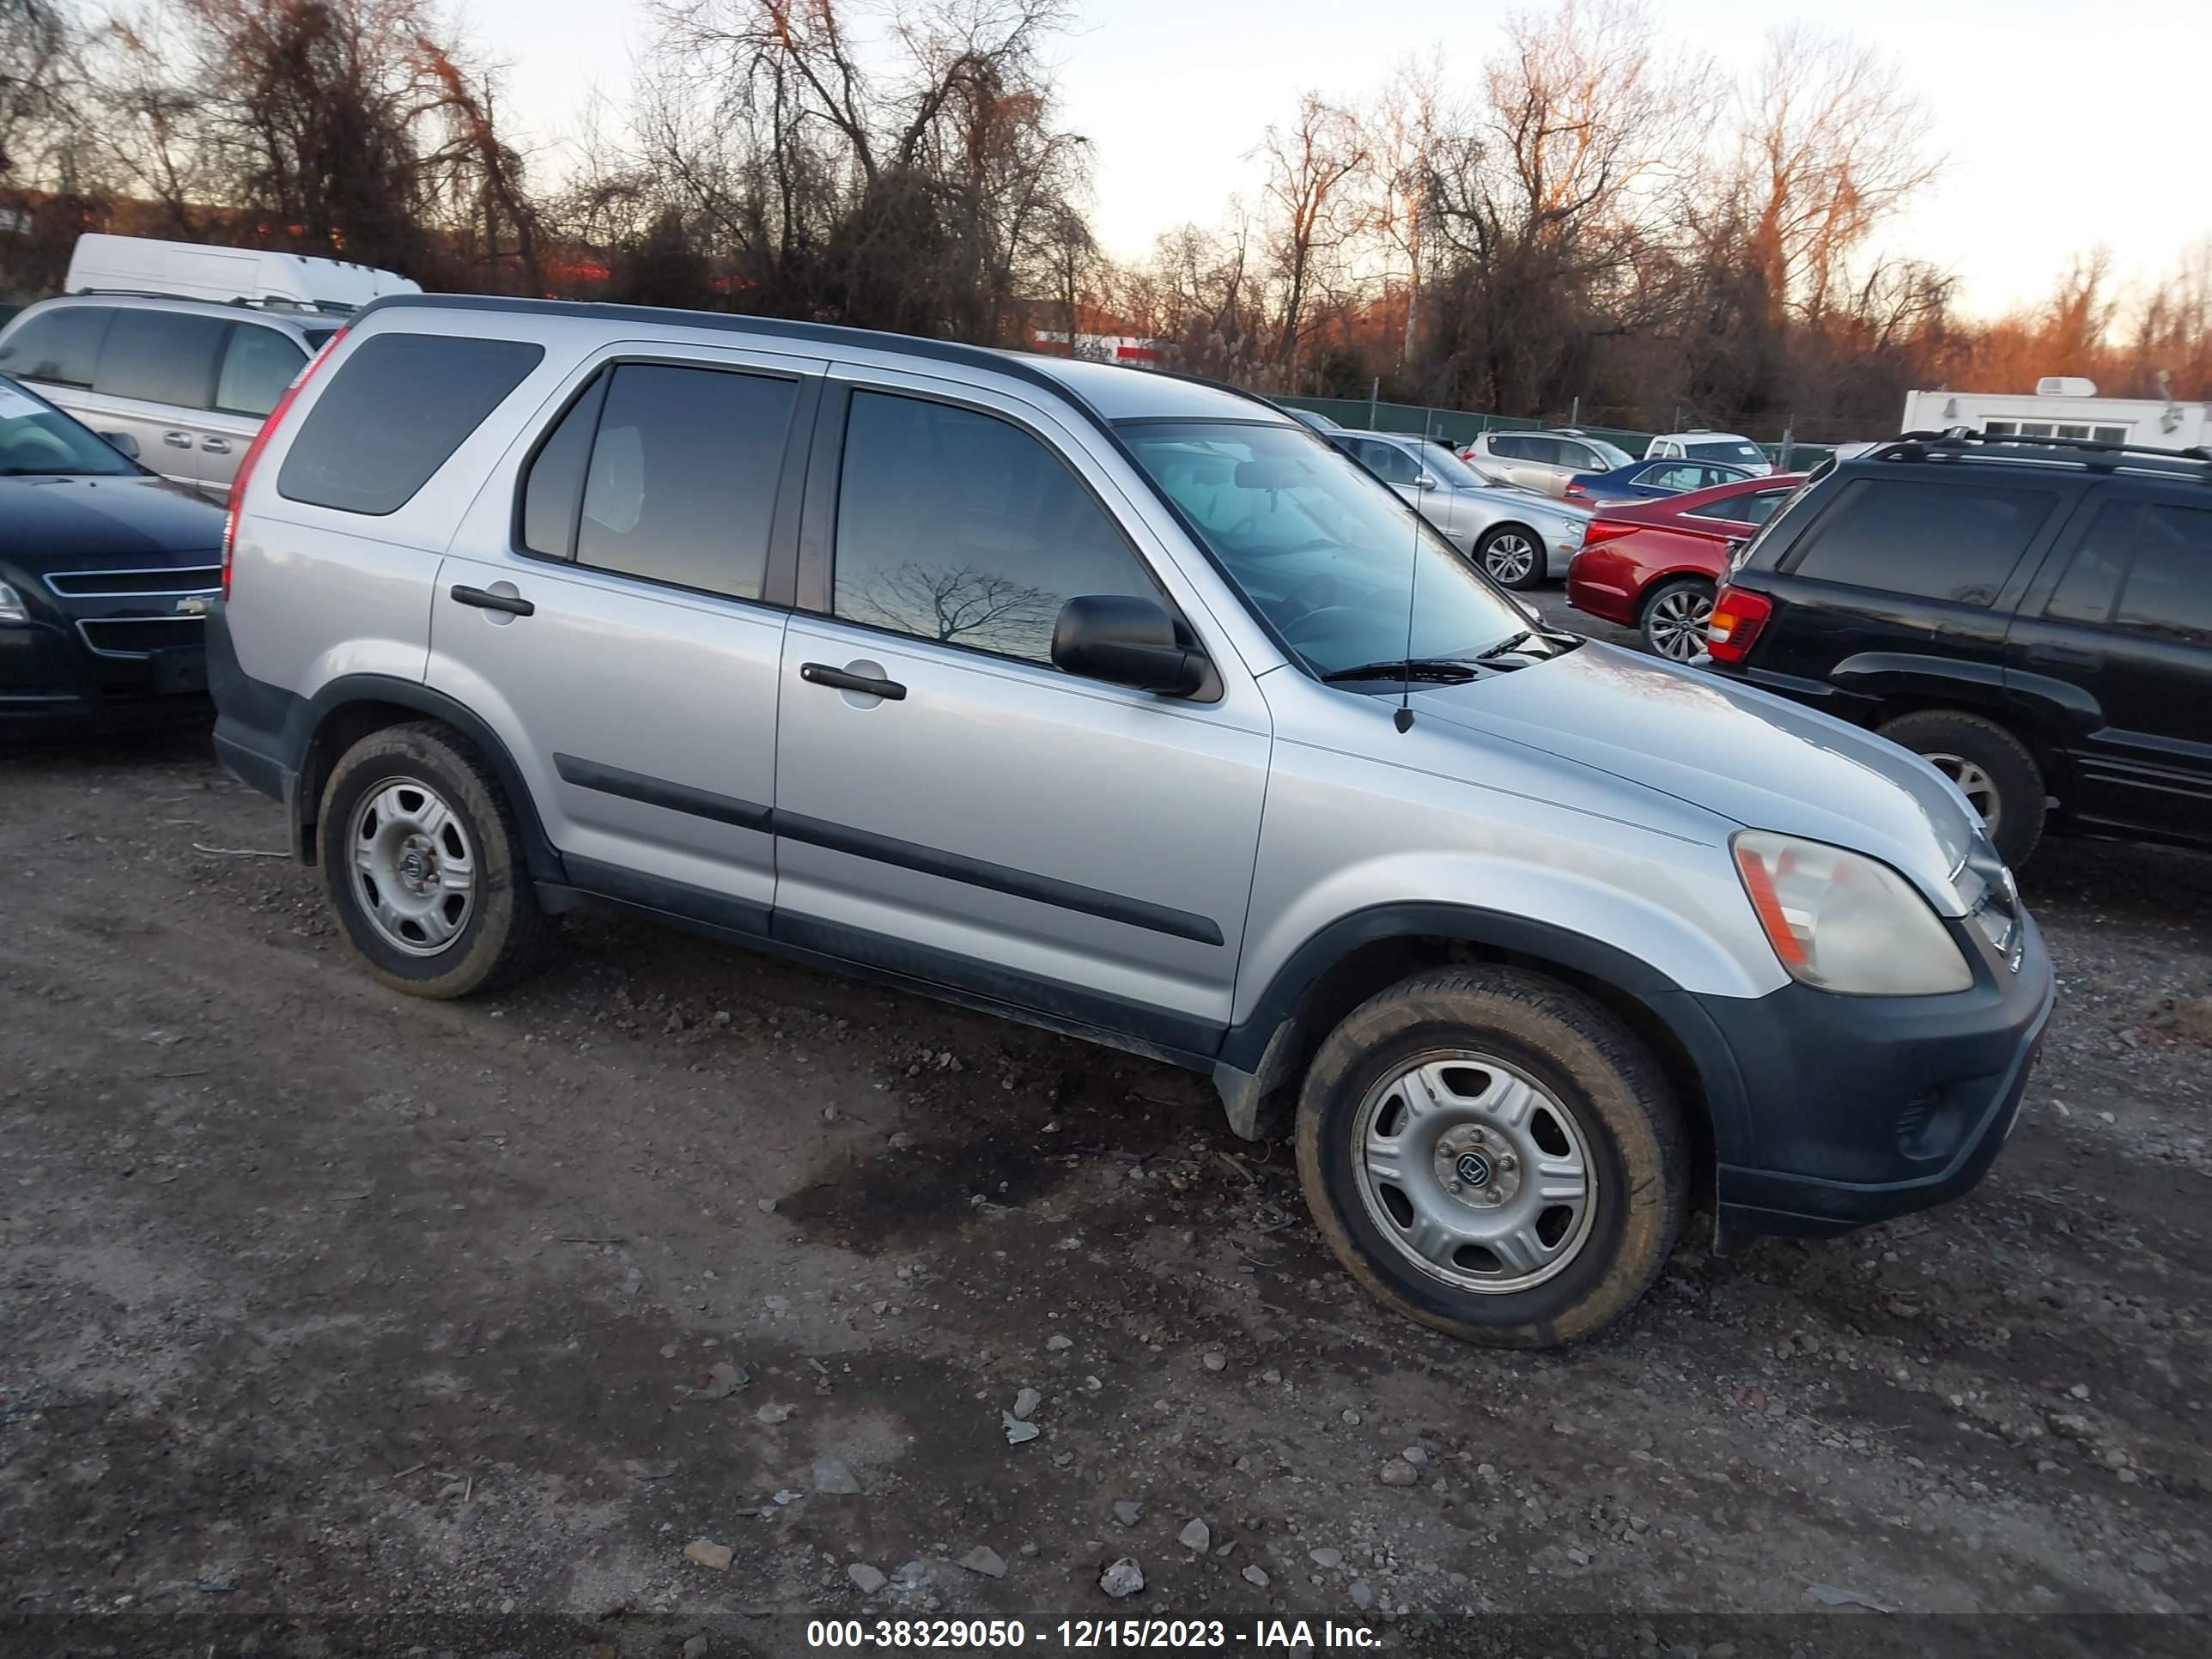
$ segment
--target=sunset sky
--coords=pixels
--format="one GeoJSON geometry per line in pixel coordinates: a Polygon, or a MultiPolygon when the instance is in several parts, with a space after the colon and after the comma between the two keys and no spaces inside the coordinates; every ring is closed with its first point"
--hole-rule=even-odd
{"type": "MultiPolygon", "coordinates": [[[[1958,274],[1964,308],[1985,313],[2040,297],[2071,253],[2105,243],[2122,274],[2156,274],[2212,227],[2212,194],[2202,183],[2212,151],[2203,91],[2212,58],[2212,4],[2166,3],[2089,9],[2064,0],[1864,0],[1814,7],[1778,0],[1662,0],[1658,9],[1670,37],[1733,68],[1753,65],[1769,27],[1802,19],[1892,50],[1934,114],[1933,147],[1950,158],[1944,175],[1887,240],[1958,274]]],[[[1364,5],[1305,0],[1079,0],[1082,23],[1059,46],[1066,121],[1096,144],[1095,222],[1107,251],[1121,258],[1143,253],[1158,231],[1188,220],[1214,225],[1231,192],[1255,193],[1249,150],[1304,88],[1347,100],[1366,94],[1406,52],[1439,45],[1471,84],[1509,7],[1489,0],[1364,5]]],[[[643,9],[595,0],[469,0],[462,14],[493,54],[510,65],[509,105],[533,143],[550,147],[537,165],[559,172],[558,144],[595,88],[619,106],[648,27],[643,9]]]]}

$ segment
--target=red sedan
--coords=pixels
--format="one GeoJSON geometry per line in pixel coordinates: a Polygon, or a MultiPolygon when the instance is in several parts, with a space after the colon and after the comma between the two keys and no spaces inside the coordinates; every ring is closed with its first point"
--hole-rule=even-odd
{"type": "Polygon", "coordinates": [[[1805,479],[1802,473],[1752,477],[1653,501],[1606,503],[1585,528],[1582,547],[1569,563],[1566,595],[1571,606],[1615,623],[1638,628],[1650,650],[1673,661],[1686,662],[1701,652],[1717,588],[1732,550],[1768,520],[1805,479]]]}

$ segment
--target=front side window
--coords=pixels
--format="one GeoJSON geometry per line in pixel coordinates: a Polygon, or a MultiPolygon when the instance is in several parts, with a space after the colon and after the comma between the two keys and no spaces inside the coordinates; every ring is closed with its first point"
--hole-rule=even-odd
{"type": "Polygon", "coordinates": [[[1602,440],[1591,439],[1587,441],[1596,453],[1598,469],[1609,471],[1632,465],[1634,458],[1618,447],[1602,440]]]}
{"type": "MultiPolygon", "coordinates": [[[[2145,503],[2136,506],[2131,532],[2132,557],[2115,617],[2117,625],[2130,631],[2185,645],[2212,646],[2212,510],[2145,503]]],[[[2118,504],[2105,510],[2115,513],[2118,504]]]]}
{"type": "Polygon", "coordinates": [[[47,476],[113,476],[131,474],[137,470],[125,457],[76,421],[0,379],[0,477],[47,476]]]}
{"type": "Polygon", "coordinates": [[[1359,459],[1386,482],[1400,485],[1413,485],[1421,475],[1419,466],[1407,453],[1395,446],[1367,440],[1359,445],[1359,459]]]}
{"type": "Polygon", "coordinates": [[[118,308],[106,336],[94,388],[100,393],[176,408],[204,409],[210,405],[216,356],[228,325],[216,318],[142,308],[118,308]]]}
{"type": "Polygon", "coordinates": [[[218,378],[215,406],[222,411],[266,417],[303,367],[307,357],[291,338],[276,330],[249,325],[237,325],[233,331],[218,378]]]}
{"type": "Polygon", "coordinates": [[[2057,503],[2054,494],[1979,483],[1957,484],[1884,478],[1853,480],[1814,526],[1790,568],[1801,575],[1905,595],[1987,607],[1993,602],[2057,503]]]}
{"type": "MultiPolygon", "coordinates": [[[[835,540],[833,611],[839,618],[921,638],[1049,665],[1054,627],[1066,600],[1085,595],[1161,599],[1144,567],[1104,508],[1061,459],[1029,431],[991,415],[902,395],[856,390],[851,396],[843,453],[835,540]]],[[[1301,441],[1326,447],[1302,429],[1301,441]]]]}
{"type": "Polygon", "coordinates": [[[51,384],[91,389],[97,373],[101,346],[114,309],[99,306],[70,305],[28,316],[0,348],[0,373],[51,384]]]}
{"type": "Polygon", "coordinates": [[[386,516],[406,504],[544,356],[535,343],[457,336],[389,332],[375,334],[339,360],[334,378],[314,402],[285,457],[278,478],[278,492],[288,500],[364,515],[386,516]]]}
{"type": "Polygon", "coordinates": [[[1224,422],[1133,423],[1121,433],[1139,465],[1186,517],[1250,607],[1318,674],[1406,657],[1410,611],[1413,657],[1467,657],[1525,633],[1528,622],[1398,495],[1295,428],[1224,422]]]}

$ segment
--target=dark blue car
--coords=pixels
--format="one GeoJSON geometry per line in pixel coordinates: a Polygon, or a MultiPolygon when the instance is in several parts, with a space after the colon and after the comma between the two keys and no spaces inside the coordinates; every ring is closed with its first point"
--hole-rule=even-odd
{"type": "Polygon", "coordinates": [[[1642,459],[1608,471],[1580,473],[1570,480],[1564,492],[1566,500],[1589,505],[1604,501],[1657,499],[1753,477],[1747,468],[1674,457],[1642,459]]]}
{"type": "Polygon", "coordinates": [[[0,740],[40,732],[164,724],[208,719],[203,613],[219,588],[224,512],[191,489],[167,483],[131,459],[127,436],[107,441],[27,389],[0,376],[0,740]]]}

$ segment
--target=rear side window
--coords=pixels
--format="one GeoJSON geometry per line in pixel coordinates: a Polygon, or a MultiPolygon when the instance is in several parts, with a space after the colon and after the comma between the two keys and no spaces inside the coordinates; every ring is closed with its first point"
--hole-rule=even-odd
{"type": "Polygon", "coordinates": [[[1490,453],[1498,457],[1517,459],[1540,459],[1536,446],[1539,441],[1518,435],[1493,435],[1489,441],[1490,453]]]}
{"type": "Polygon", "coordinates": [[[52,384],[91,389],[97,372],[101,345],[113,311],[110,307],[67,306],[30,316],[0,348],[0,373],[52,384]]]}
{"type": "Polygon", "coordinates": [[[1699,507],[1691,516],[1715,518],[1747,525],[1765,524],[1791,491],[1782,489],[1745,493],[1711,502],[1699,507]]]}
{"type": "Polygon", "coordinates": [[[372,516],[387,515],[405,504],[544,356],[534,343],[386,332],[365,340],[343,363],[307,416],[286,456],[278,480],[279,494],[292,501],[372,516]]]}
{"type": "Polygon", "coordinates": [[[792,380],[744,372],[626,362],[602,373],[574,403],[538,452],[524,484],[520,538],[527,550],[601,569],[741,599],[758,599],[762,593],[776,489],[798,388],[792,380]]]}
{"type": "Polygon", "coordinates": [[[107,331],[94,388],[100,393],[183,409],[207,409],[214,386],[216,357],[229,325],[215,318],[148,309],[118,308],[107,331]]]}
{"type": "Polygon", "coordinates": [[[215,406],[220,410],[254,416],[267,416],[307,362],[304,353],[289,337],[277,331],[251,325],[235,325],[225,352],[217,382],[215,406]]]}
{"type": "Polygon", "coordinates": [[[1954,484],[1884,478],[1852,480],[1814,526],[1788,567],[1800,575],[1905,595],[1984,606],[1991,605],[2057,502],[2052,493],[1980,484],[1954,484]]]}
{"type": "Polygon", "coordinates": [[[2100,510],[2045,611],[2048,617],[2095,625],[2111,621],[2130,631],[2191,645],[2212,645],[2212,510],[2134,501],[2114,501],[2100,510]]]}

